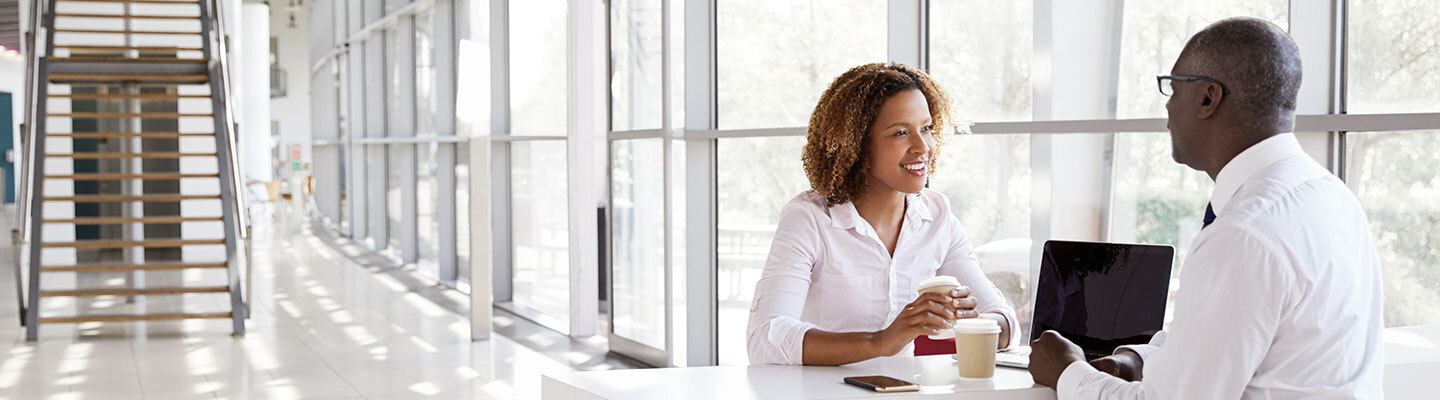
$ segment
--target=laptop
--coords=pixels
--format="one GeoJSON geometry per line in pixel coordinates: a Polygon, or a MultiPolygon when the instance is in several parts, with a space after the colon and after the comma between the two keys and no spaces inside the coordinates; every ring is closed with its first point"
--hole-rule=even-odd
{"type": "MultiPolygon", "coordinates": [[[[1151,336],[1163,328],[1171,271],[1174,261],[1174,247],[1163,245],[1106,243],[1050,240],[1044,246],[1029,341],[1036,340],[1045,330],[1054,330],[1081,347],[1088,361],[1112,354],[1117,346],[1148,343],[1151,336]]],[[[996,365],[1028,369],[1030,346],[1017,346],[997,354],[996,365]]]]}

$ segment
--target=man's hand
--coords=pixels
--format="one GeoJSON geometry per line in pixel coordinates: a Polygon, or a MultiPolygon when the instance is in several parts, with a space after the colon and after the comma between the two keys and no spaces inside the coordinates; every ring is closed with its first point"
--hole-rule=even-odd
{"type": "Polygon", "coordinates": [[[1127,381],[1138,381],[1142,379],[1143,361],[1138,354],[1132,351],[1122,350],[1116,354],[1091,361],[1090,365],[1098,370],[1127,381]]]}
{"type": "Polygon", "coordinates": [[[1039,338],[1031,343],[1031,348],[1029,370],[1034,381],[1039,384],[1054,388],[1056,387],[1060,376],[1068,366],[1077,361],[1084,361],[1083,349],[1054,331],[1050,330],[1042,333],[1039,338]]]}

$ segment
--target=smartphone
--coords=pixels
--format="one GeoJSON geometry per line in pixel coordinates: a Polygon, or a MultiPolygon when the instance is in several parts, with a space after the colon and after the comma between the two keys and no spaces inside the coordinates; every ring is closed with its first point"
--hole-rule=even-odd
{"type": "Polygon", "coordinates": [[[871,389],[877,392],[896,392],[919,391],[919,386],[911,382],[885,376],[862,376],[858,377],[847,377],[843,379],[846,383],[864,388],[871,389]]]}

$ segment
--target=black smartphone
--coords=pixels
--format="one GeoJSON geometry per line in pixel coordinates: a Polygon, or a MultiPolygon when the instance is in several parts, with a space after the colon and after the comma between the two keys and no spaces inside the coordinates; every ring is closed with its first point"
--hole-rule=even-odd
{"type": "Polygon", "coordinates": [[[846,383],[864,388],[871,389],[877,392],[896,392],[919,391],[919,386],[911,382],[885,376],[862,376],[858,377],[847,377],[843,379],[846,383]]]}

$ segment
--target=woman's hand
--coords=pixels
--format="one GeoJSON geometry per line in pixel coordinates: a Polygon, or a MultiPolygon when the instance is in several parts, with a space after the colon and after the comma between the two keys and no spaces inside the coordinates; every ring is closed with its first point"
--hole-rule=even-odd
{"type": "Polygon", "coordinates": [[[939,293],[925,293],[906,306],[889,326],[875,335],[876,346],[883,355],[895,355],[918,336],[939,334],[940,330],[952,328],[947,320],[966,318],[974,318],[979,315],[974,311],[976,301],[969,297],[969,288],[962,287],[947,294],[939,293]]]}

